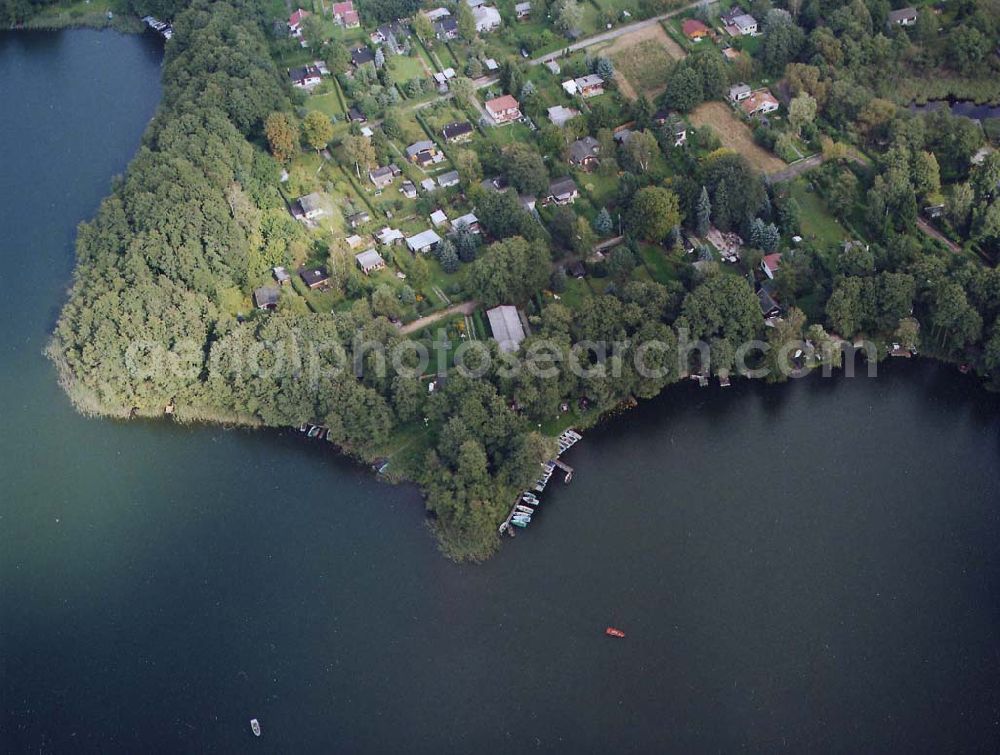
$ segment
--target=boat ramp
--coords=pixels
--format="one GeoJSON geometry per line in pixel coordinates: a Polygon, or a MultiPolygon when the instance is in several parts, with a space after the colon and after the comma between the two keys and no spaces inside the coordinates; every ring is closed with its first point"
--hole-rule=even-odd
{"type": "Polygon", "coordinates": [[[574,471],[572,467],[560,460],[560,456],[582,439],[582,435],[569,428],[558,437],[558,452],[552,460],[540,465],[542,471],[530,490],[524,491],[519,494],[513,504],[510,512],[499,528],[500,535],[508,531],[511,536],[515,535],[512,527],[526,528],[531,521],[533,515],[542,502],[537,495],[542,493],[557,469],[564,473],[564,483],[570,483],[574,471]]]}

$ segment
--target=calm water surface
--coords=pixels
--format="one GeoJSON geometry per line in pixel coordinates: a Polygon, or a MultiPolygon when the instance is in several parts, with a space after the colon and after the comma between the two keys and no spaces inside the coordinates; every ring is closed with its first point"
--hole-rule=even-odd
{"type": "Polygon", "coordinates": [[[0,356],[0,752],[352,752],[905,751],[996,750],[1000,739],[1000,404],[957,373],[927,364],[892,365],[876,380],[809,380],[782,387],[680,388],[589,435],[570,455],[577,479],[548,493],[536,523],[483,567],[458,567],[439,557],[424,527],[417,491],[378,484],[366,472],[290,435],[89,420],[74,415],[41,353],[71,276],[74,225],[91,214],[135,149],[159,96],[160,52],[154,39],[78,31],[51,35],[0,35],[0,356]],[[608,623],[627,629],[625,642],[602,637],[608,623]],[[252,739],[249,718],[260,718],[265,736],[252,739]]]}

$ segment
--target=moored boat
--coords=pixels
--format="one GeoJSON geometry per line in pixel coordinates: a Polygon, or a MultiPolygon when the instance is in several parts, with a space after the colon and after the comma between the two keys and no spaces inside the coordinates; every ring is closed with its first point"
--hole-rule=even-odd
{"type": "Polygon", "coordinates": [[[258,719],[254,718],[250,722],[252,732],[255,736],[260,737],[261,735],[261,728],[258,719]]]}
{"type": "Polygon", "coordinates": [[[605,634],[610,637],[619,638],[625,638],[625,633],[621,630],[614,627],[606,627],[605,634]]]}

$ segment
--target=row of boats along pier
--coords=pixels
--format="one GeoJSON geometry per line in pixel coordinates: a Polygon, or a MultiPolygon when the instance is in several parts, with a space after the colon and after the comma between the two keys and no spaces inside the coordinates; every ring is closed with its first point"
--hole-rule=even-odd
{"type": "Polygon", "coordinates": [[[171,23],[158,20],[158,19],[152,16],[145,16],[142,20],[149,28],[158,33],[166,40],[172,39],[173,31],[171,23]]]}
{"type": "Polygon", "coordinates": [[[559,450],[555,458],[541,465],[542,469],[541,475],[535,482],[531,489],[520,493],[505,521],[499,527],[499,534],[507,532],[512,536],[514,535],[513,527],[525,528],[531,523],[532,517],[542,503],[537,494],[542,493],[557,469],[565,473],[564,482],[570,483],[573,473],[573,468],[561,461],[559,457],[567,451],[581,439],[582,435],[569,428],[558,437],[558,446],[559,450]]]}

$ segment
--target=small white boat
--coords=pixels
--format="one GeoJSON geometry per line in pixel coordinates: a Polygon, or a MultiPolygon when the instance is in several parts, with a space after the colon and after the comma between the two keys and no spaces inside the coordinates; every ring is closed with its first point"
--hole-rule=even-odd
{"type": "Polygon", "coordinates": [[[256,737],[261,737],[261,728],[258,719],[255,718],[250,721],[251,730],[256,737]]]}

